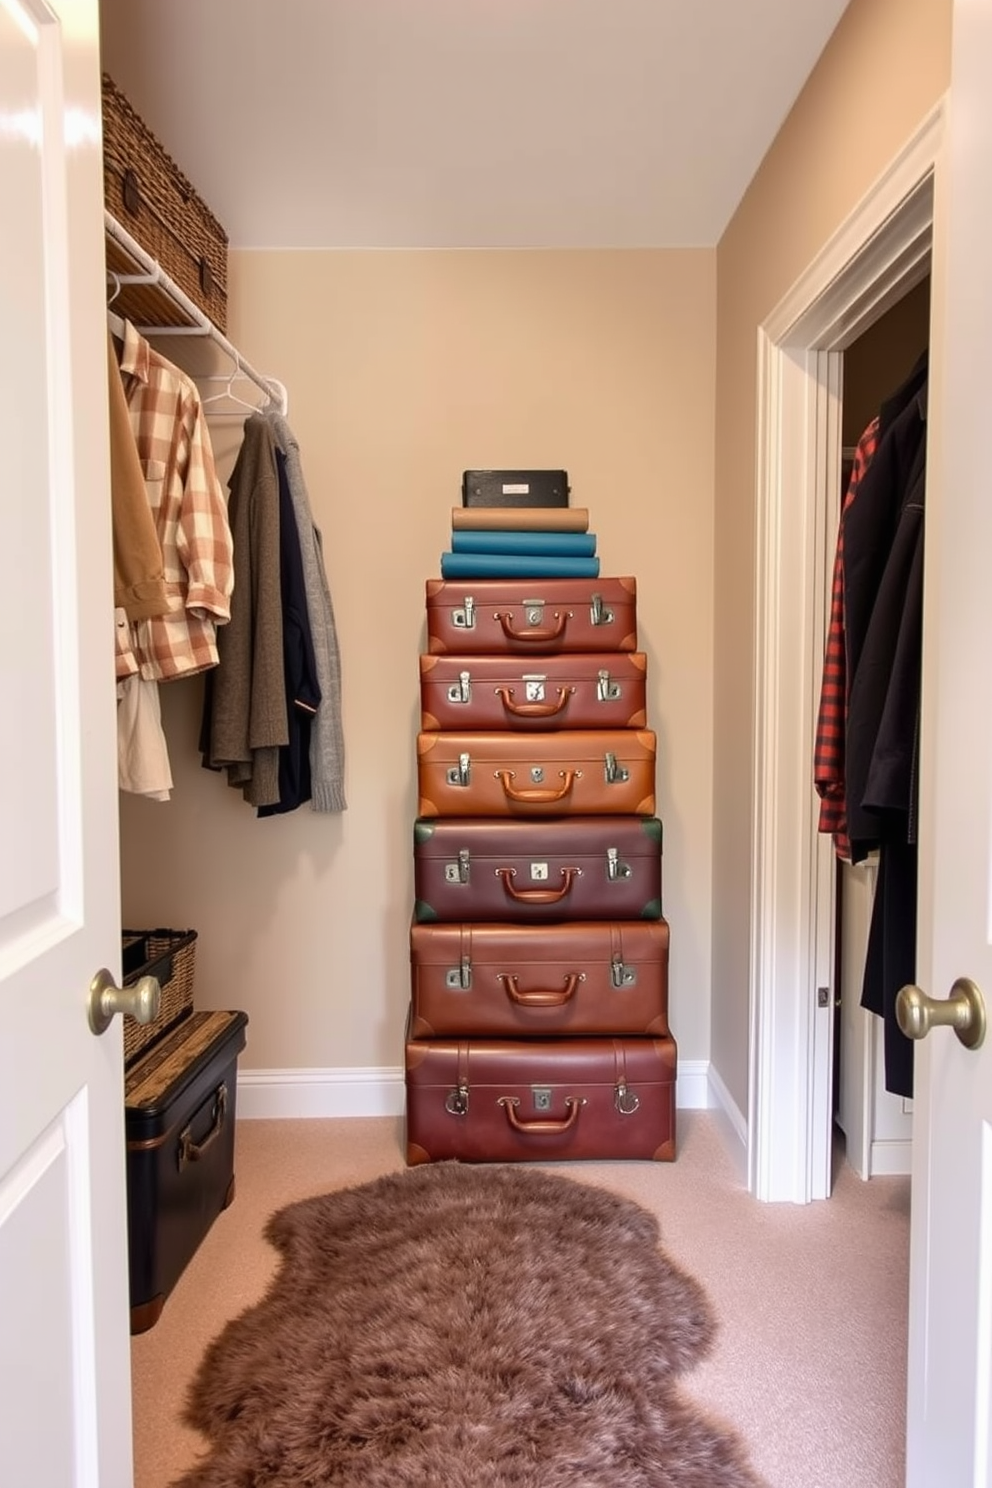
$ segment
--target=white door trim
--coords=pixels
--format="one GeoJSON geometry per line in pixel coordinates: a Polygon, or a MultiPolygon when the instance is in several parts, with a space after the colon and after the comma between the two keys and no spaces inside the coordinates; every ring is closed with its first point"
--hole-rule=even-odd
{"type": "Polygon", "coordinates": [[[831,841],[817,833],[818,802],[812,787],[812,756],[828,604],[828,579],[836,537],[840,490],[842,351],[927,274],[934,220],[934,179],[946,116],[943,99],[758,330],[756,545],[755,695],[750,973],[749,1188],[759,1199],[809,1202],[830,1192],[832,992],[823,1008],[817,1006],[817,988],[833,988],[834,861],[831,841]]]}

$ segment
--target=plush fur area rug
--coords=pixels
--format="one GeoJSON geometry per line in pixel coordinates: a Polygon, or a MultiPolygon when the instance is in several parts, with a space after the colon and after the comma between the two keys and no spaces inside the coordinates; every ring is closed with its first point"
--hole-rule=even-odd
{"type": "Polygon", "coordinates": [[[292,1205],[271,1217],[266,1235],[282,1254],[282,1265],[263,1302],[227,1326],[208,1350],[192,1386],[186,1419],[207,1436],[211,1449],[201,1465],[179,1480],[183,1488],[553,1488],[760,1488],[737,1440],[679,1394],[675,1381],[707,1352],[715,1331],[710,1308],[699,1285],[663,1255],[656,1219],[637,1204],[563,1176],[514,1166],[428,1165],[292,1205]]]}

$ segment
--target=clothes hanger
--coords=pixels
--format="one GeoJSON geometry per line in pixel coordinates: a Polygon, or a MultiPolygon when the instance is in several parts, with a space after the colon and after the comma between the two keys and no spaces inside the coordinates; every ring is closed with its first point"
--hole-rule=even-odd
{"type": "Polygon", "coordinates": [[[114,301],[119,295],[121,291],[121,284],[119,275],[113,271],[108,271],[108,279],[113,282],[113,290],[109,297],[107,304],[107,314],[108,326],[112,334],[122,342],[125,338],[125,320],[110,308],[114,301]]]}
{"type": "Polygon", "coordinates": [[[272,401],[269,397],[263,405],[243,398],[234,390],[233,384],[239,379],[253,381],[242,369],[240,361],[236,359],[234,368],[226,380],[224,388],[217,392],[201,398],[201,406],[205,407],[211,404],[224,401],[230,401],[254,413],[266,412],[272,401]]]}

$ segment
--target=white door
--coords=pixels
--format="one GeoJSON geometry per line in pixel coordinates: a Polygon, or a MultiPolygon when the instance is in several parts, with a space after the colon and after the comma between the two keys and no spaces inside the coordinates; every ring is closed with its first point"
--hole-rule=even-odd
{"type": "MultiPolygon", "coordinates": [[[[989,368],[992,343],[992,94],[992,4],[987,0],[955,0],[953,57],[946,167],[938,178],[938,222],[945,230],[934,246],[943,259],[938,292],[927,504],[927,565],[921,841],[933,842],[933,854],[921,854],[921,983],[933,999],[945,999],[957,977],[977,982],[992,1014],[992,375],[989,368]]],[[[948,1027],[936,1027],[917,1047],[912,1229],[907,1482],[910,1488],[992,1488],[992,1031],[979,1051],[969,1052],[948,1027]]]]}
{"type": "Polygon", "coordinates": [[[124,1488],[132,1483],[121,1034],[119,1018],[100,1039],[87,1027],[87,986],[99,967],[118,972],[120,954],[111,545],[109,514],[97,0],[0,0],[0,558],[0,1369],[0,1479],[6,1488],[124,1488]]]}

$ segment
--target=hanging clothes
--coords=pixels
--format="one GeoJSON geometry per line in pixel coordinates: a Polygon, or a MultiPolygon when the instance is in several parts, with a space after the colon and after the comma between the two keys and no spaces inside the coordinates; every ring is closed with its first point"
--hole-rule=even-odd
{"type": "Polygon", "coordinates": [[[279,492],[281,602],[283,626],[284,680],[289,732],[288,743],[279,749],[278,777],[279,799],[277,804],[258,807],[258,816],[284,814],[296,809],[311,799],[312,788],[310,759],[311,727],[321,701],[312,636],[307,608],[300,540],[287,477],[285,455],[276,447],[275,454],[279,492]]]}
{"type": "Polygon", "coordinates": [[[237,564],[237,580],[232,598],[230,622],[219,637],[219,667],[207,677],[199,748],[206,768],[227,770],[228,784],[241,790],[247,802],[259,808],[279,804],[279,749],[290,742],[285,684],[280,567],[280,519],[275,437],[269,423],[257,415],[246,420],[241,448],[229,479],[229,512],[237,564]]]}
{"type": "Polygon", "coordinates": [[[114,604],[132,621],[164,614],[169,608],[162,553],[156,532],[112,338],[108,331],[108,388],[112,527],[114,567],[114,604]]]}
{"type": "Polygon", "coordinates": [[[311,725],[310,753],[312,808],[323,813],[345,811],[344,770],[345,756],[341,704],[341,664],[333,608],[324,562],[321,534],[313,519],[298,443],[285,417],[274,412],[264,415],[272,425],[278,447],[285,459],[285,470],[300,542],[306,603],[315,658],[320,701],[311,725]]]}
{"type": "Polygon", "coordinates": [[[233,581],[233,549],[226,504],[216,472],[200,396],[193,381],[154,350],[129,321],[125,323],[124,343],[119,363],[129,415],[162,556],[165,585],[169,606],[166,613],[136,620],[131,627],[130,644],[139,674],[147,680],[168,680],[217,666],[217,628],[228,622],[233,581]]]}
{"type": "Polygon", "coordinates": [[[900,987],[915,980],[917,855],[916,810],[922,629],[923,525],[926,444],[926,397],[928,358],[924,352],[907,379],[884,404],[859,445],[839,530],[813,775],[821,799],[820,830],[833,832],[838,854],[857,864],[877,849],[879,862],[861,1002],[884,1020],[885,1086],[892,1094],[913,1095],[913,1044],[899,1030],[894,1005],[900,987]]]}

